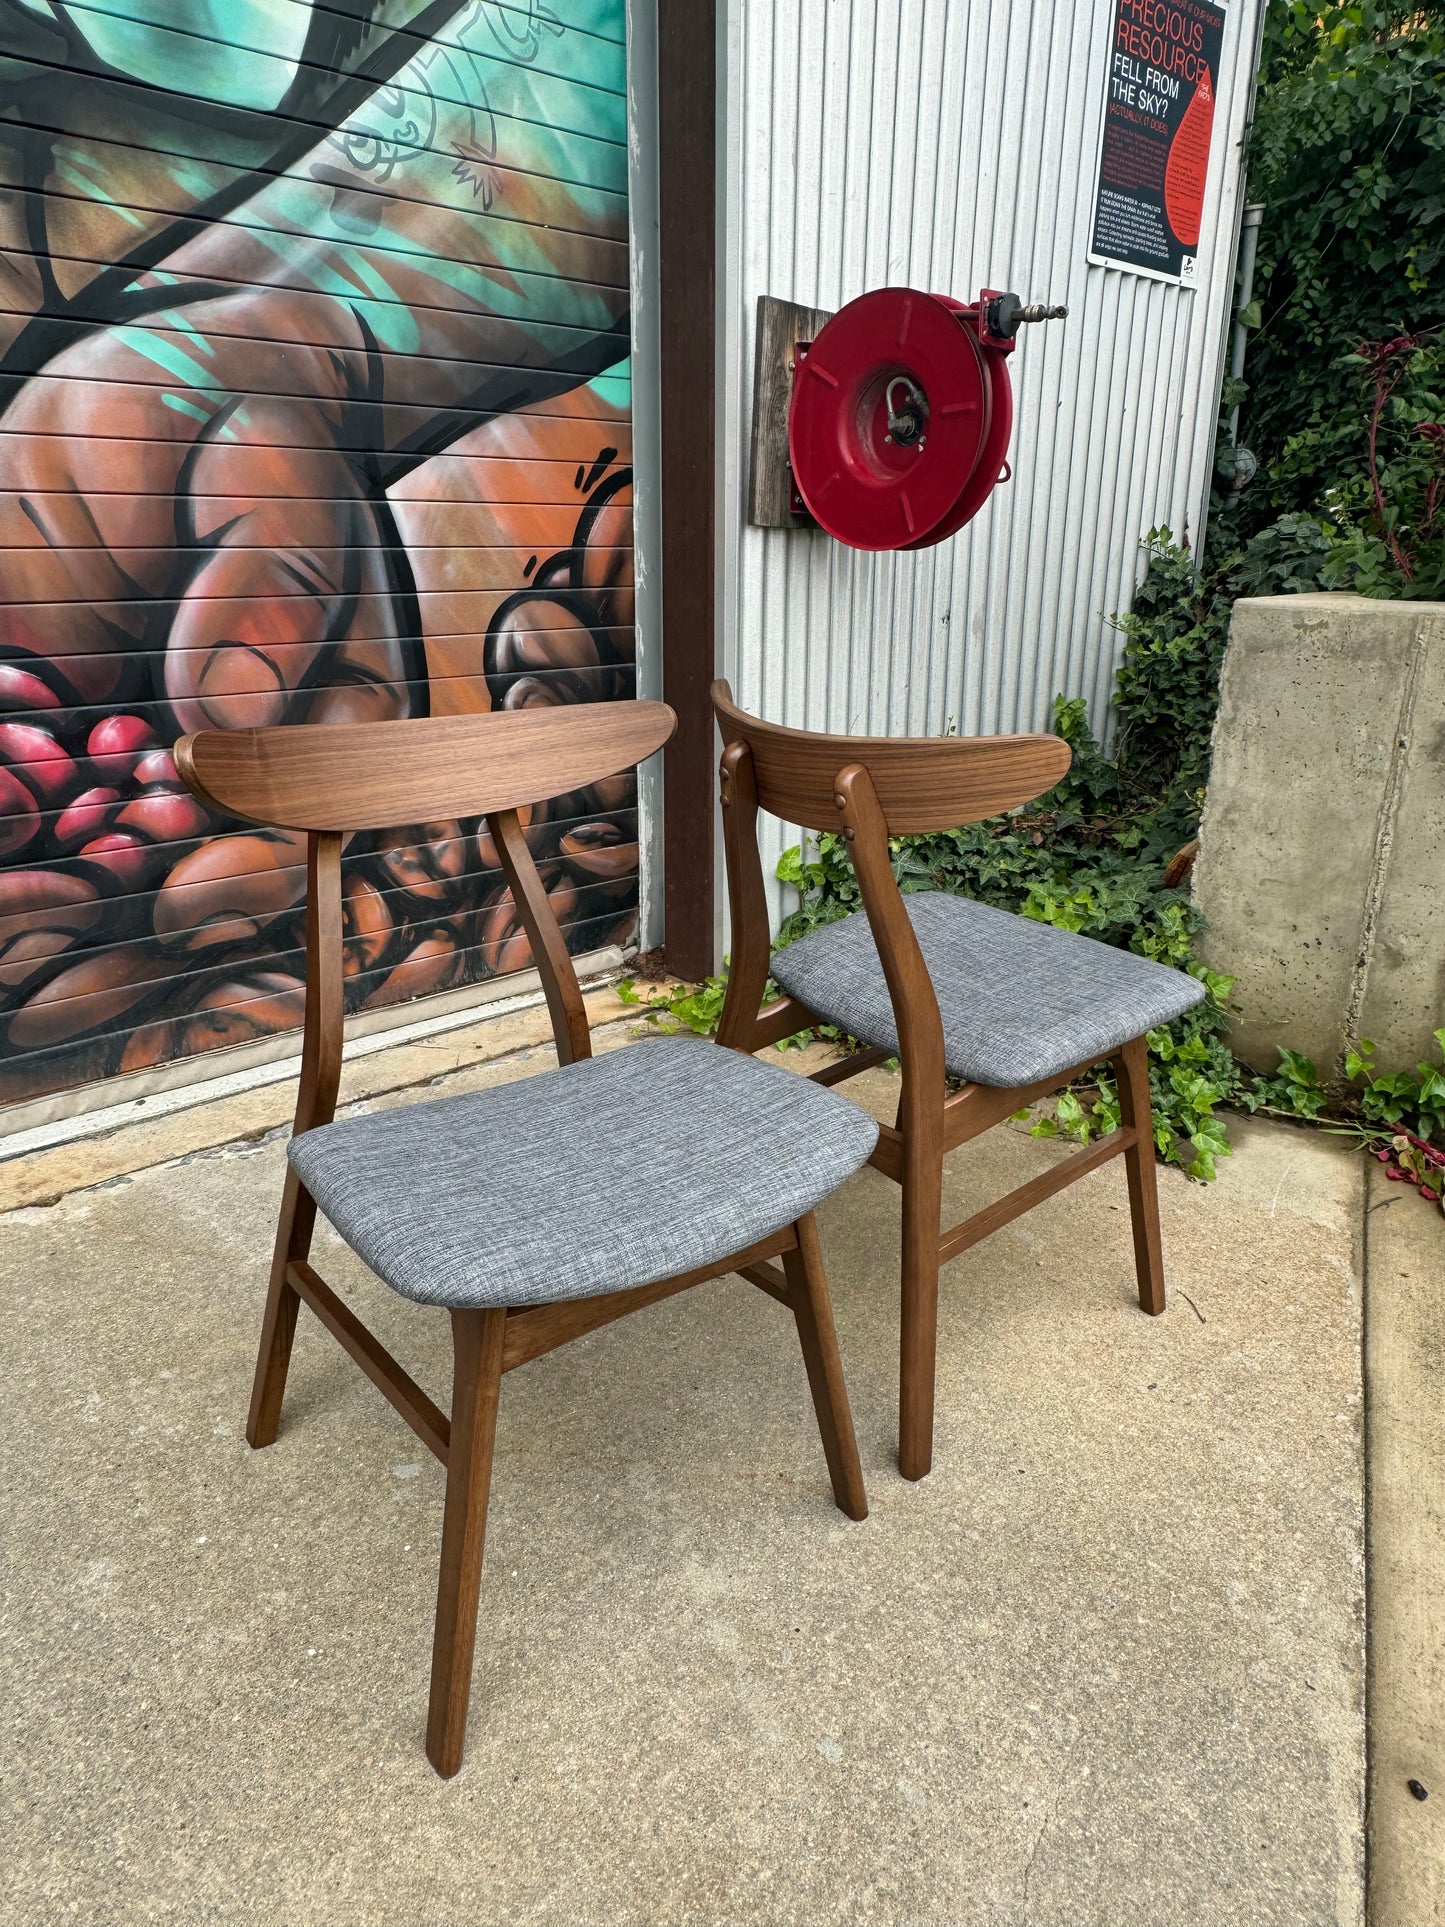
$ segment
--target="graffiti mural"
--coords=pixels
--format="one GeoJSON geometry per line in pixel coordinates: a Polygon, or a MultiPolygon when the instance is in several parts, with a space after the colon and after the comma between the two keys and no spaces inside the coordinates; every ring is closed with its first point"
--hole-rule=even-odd
{"type": "MultiPolygon", "coordinates": [[[[409,716],[621,698],[633,692],[624,0],[0,0],[0,1104],[294,1026],[302,1013],[302,840],[216,818],[178,784],[170,748],[189,729],[409,716]]],[[[388,1004],[523,966],[529,957],[487,837],[474,820],[354,837],[344,853],[348,993],[353,1009],[388,1004]]],[[[570,944],[581,951],[631,934],[638,896],[635,787],[620,778],[546,805],[527,828],[570,944]]]]}

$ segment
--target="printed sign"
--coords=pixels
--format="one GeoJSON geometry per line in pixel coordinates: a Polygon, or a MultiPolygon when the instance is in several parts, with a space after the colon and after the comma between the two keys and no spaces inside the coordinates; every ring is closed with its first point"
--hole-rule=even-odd
{"type": "Polygon", "coordinates": [[[1194,286],[1226,9],[1212,0],[1115,0],[1093,226],[1088,259],[1096,264],[1116,266],[1186,286],[1194,286]]]}

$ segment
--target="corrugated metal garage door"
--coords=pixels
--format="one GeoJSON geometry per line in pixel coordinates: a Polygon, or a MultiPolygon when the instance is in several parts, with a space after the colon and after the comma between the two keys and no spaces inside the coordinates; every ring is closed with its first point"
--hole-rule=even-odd
{"type": "MultiPolygon", "coordinates": [[[[624,11],[616,0],[0,0],[0,826],[0,1104],[293,1027],[301,1015],[302,855],[294,839],[210,817],[177,784],[169,748],[186,729],[444,713],[630,696],[634,672],[624,11]]],[[[516,968],[528,961],[491,849],[473,821],[354,838],[345,857],[351,1006],[382,1006],[516,968]]],[[[557,801],[530,828],[571,944],[582,951],[630,934],[638,901],[635,787],[621,779],[557,801]]]]}

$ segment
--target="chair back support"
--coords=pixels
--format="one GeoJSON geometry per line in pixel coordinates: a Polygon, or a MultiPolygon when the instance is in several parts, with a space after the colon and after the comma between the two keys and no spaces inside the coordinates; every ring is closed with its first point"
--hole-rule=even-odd
{"type": "Polygon", "coordinates": [[[309,831],[356,831],[515,809],[568,793],[643,760],[667,742],[676,723],[673,712],[660,702],[637,701],[370,723],[277,727],[202,732],[182,738],[173,751],[179,772],[195,794],[230,814],[272,826],[309,831]]]}
{"type": "Polygon", "coordinates": [[[726,681],[712,684],[712,699],[725,745],[742,740],[750,750],[759,806],[769,813],[816,831],[839,829],[836,779],[841,769],[857,763],[867,770],[891,836],[940,830],[979,820],[1028,802],[1056,784],[1070,767],[1072,751],[1058,736],[1039,734],[973,738],[889,738],[837,736],[803,731],[763,721],[737,709],[726,681]]]}
{"type": "Polygon", "coordinates": [[[582,788],[639,762],[663,746],[675,729],[675,713],[663,702],[637,701],[387,722],[197,732],[181,739],[173,750],[177,768],[193,792],[222,811],[270,826],[307,833],[306,1005],[301,1075],[294,1129],[298,1133],[332,1120],[339,1084],[343,1037],[343,929],[340,855],[347,833],[454,817],[485,816],[547,1000],[560,1063],[590,1056],[590,1036],[575,969],[518,816],[518,809],[582,788]]]}

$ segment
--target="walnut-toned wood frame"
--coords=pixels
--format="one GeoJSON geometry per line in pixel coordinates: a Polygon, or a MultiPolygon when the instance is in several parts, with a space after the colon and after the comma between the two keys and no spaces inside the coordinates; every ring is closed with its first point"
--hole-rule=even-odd
{"type": "MultiPolygon", "coordinates": [[[[737,709],[727,682],[717,681],[711,691],[722,740],[721,795],[732,932],[728,985],[718,1039],[734,1049],[750,1053],[824,1020],[791,996],[763,1005],[770,955],[769,921],[756,832],[759,810],[817,831],[841,831],[850,852],[890,995],[898,1038],[902,1088],[895,1126],[883,1125],[871,1163],[902,1187],[899,1466],[905,1478],[920,1479],[932,1465],[939,1267],[1056,1192],[1117,1155],[1125,1158],[1139,1299],[1146,1313],[1163,1313],[1165,1294],[1145,1038],[1136,1036],[1113,1054],[1122,1118],[1119,1129],[946,1231],[940,1228],[943,1157],[1031,1102],[1063,1089],[1091,1068],[1089,1059],[1038,1083],[1010,1089],[971,1084],[948,1094],[942,1022],[937,997],[890,865],[888,837],[947,829],[1019,806],[1051,788],[1068,770],[1072,755],[1064,741],[1050,735],[909,739],[853,738],[805,732],[768,723],[737,709]]],[[[816,1072],[817,1082],[833,1085],[893,1055],[887,1048],[868,1048],[816,1072]]]]}
{"type": "MultiPolygon", "coordinates": [[[[347,832],[485,814],[545,992],[560,1064],[591,1056],[589,1028],[575,970],[527,842],[519,811],[631,766],[660,748],[673,732],[673,712],[658,702],[619,702],[530,712],[361,724],[198,733],[176,745],[176,763],[191,789],[219,810],[307,834],[306,1004],[302,1062],[294,1126],[296,1134],[328,1124],[335,1114],[343,1050],[341,853],[347,832]]],[[[715,1264],[632,1289],[537,1307],[451,1311],[455,1363],[451,1415],[444,1414],[309,1264],[317,1204],[287,1167],[247,1427],[248,1442],[257,1449],[275,1442],[299,1306],[305,1302],[448,1470],[426,1745],[436,1772],[449,1778],[462,1762],[500,1381],[504,1373],[606,1323],[714,1277],[737,1271],[794,1315],[836,1504],[851,1518],[866,1518],[866,1498],[816,1229],[811,1214],[715,1264]]]]}

